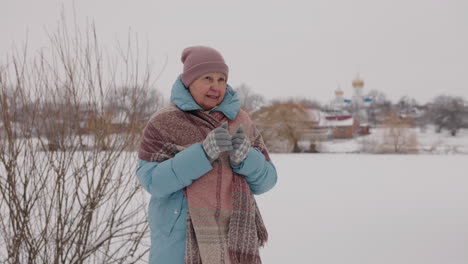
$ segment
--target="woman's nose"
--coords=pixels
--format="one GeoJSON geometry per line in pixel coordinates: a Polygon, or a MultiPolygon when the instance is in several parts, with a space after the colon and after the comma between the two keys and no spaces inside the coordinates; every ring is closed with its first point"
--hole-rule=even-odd
{"type": "Polygon", "coordinates": [[[214,90],[218,90],[220,86],[221,85],[217,82],[212,82],[210,86],[210,89],[214,90]]]}

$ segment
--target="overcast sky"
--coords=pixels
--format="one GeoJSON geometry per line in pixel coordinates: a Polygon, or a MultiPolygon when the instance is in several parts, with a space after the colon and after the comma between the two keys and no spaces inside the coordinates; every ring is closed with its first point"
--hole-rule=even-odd
{"type": "MultiPolygon", "coordinates": [[[[216,48],[223,54],[230,69],[229,83],[235,87],[243,82],[269,99],[284,97],[302,97],[327,102],[334,97],[334,92],[339,85],[347,98],[353,94],[351,83],[358,73],[365,82],[364,93],[374,88],[381,91],[394,101],[407,94],[422,104],[441,94],[458,95],[468,99],[468,1],[464,0],[324,0],[306,1],[288,0],[212,1],[208,0],[186,1],[135,0],[131,1],[111,0],[78,0],[74,4],[79,23],[84,25],[86,20],[95,22],[103,46],[115,46],[116,41],[125,41],[129,29],[136,33],[141,42],[148,43],[150,60],[154,63],[154,71],[161,71],[167,58],[167,63],[156,86],[167,98],[173,82],[182,69],[180,54],[185,47],[193,45],[207,45],[216,48]]],[[[31,50],[48,45],[46,30],[53,31],[60,19],[61,8],[65,8],[67,16],[71,16],[73,1],[43,0],[1,0],[0,11],[0,51],[2,62],[14,43],[22,44],[28,35],[31,50]]]]}

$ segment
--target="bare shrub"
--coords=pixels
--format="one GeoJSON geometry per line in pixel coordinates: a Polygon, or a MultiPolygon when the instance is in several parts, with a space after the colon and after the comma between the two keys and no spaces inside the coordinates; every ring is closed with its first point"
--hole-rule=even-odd
{"type": "Polygon", "coordinates": [[[132,151],[139,140],[143,121],[140,103],[150,90],[150,70],[146,63],[142,68],[137,48],[130,40],[127,48],[118,50],[117,56],[107,56],[99,47],[95,26],[88,27],[82,34],[77,27],[72,35],[63,21],[56,33],[50,36],[51,44],[49,48],[41,51],[31,58],[27,56],[27,48],[15,51],[0,68],[0,123],[2,128],[0,142],[0,263],[134,263],[144,258],[148,251],[146,234],[148,229],[144,194],[134,176],[136,157],[132,151]],[[126,112],[108,106],[111,96],[117,102],[126,101],[126,112]],[[129,87],[125,98],[115,98],[116,87],[129,87]]]}
{"type": "Polygon", "coordinates": [[[380,145],[378,141],[378,140],[370,138],[367,136],[360,138],[359,142],[361,150],[359,151],[366,153],[378,153],[380,150],[380,145]]]}
{"type": "Polygon", "coordinates": [[[417,153],[419,150],[418,146],[418,142],[416,132],[412,131],[411,129],[413,121],[409,119],[403,119],[394,113],[391,113],[385,123],[385,130],[382,143],[378,148],[377,152],[382,153],[417,153]]]}

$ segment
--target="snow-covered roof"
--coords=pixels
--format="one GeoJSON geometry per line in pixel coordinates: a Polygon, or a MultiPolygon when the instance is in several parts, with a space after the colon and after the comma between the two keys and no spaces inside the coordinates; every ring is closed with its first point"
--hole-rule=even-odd
{"type": "Polygon", "coordinates": [[[327,115],[324,113],[320,113],[322,114],[320,117],[319,126],[326,127],[350,126],[354,125],[354,118],[350,115],[341,115],[333,116],[327,115]]]}
{"type": "Polygon", "coordinates": [[[308,109],[308,113],[311,121],[313,121],[318,122],[318,126],[321,127],[326,127],[347,126],[352,126],[354,123],[354,119],[346,110],[327,112],[328,113],[315,109],[308,109]]]}

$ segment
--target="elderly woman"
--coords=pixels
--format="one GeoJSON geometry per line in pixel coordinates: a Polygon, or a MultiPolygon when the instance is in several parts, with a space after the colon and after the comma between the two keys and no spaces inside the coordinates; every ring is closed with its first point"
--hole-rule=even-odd
{"type": "Polygon", "coordinates": [[[230,263],[260,263],[259,248],[267,241],[267,233],[253,194],[257,195],[268,191],[276,184],[277,175],[261,136],[246,112],[242,110],[235,91],[227,84],[228,68],[221,54],[213,48],[199,46],[186,48],[182,53],[183,71],[172,87],[171,105],[153,115],[145,128],[138,155],[139,161],[137,176],[141,184],[151,195],[149,207],[149,222],[151,233],[150,263],[172,264],[195,263],[211,264],[230,263]]]}

